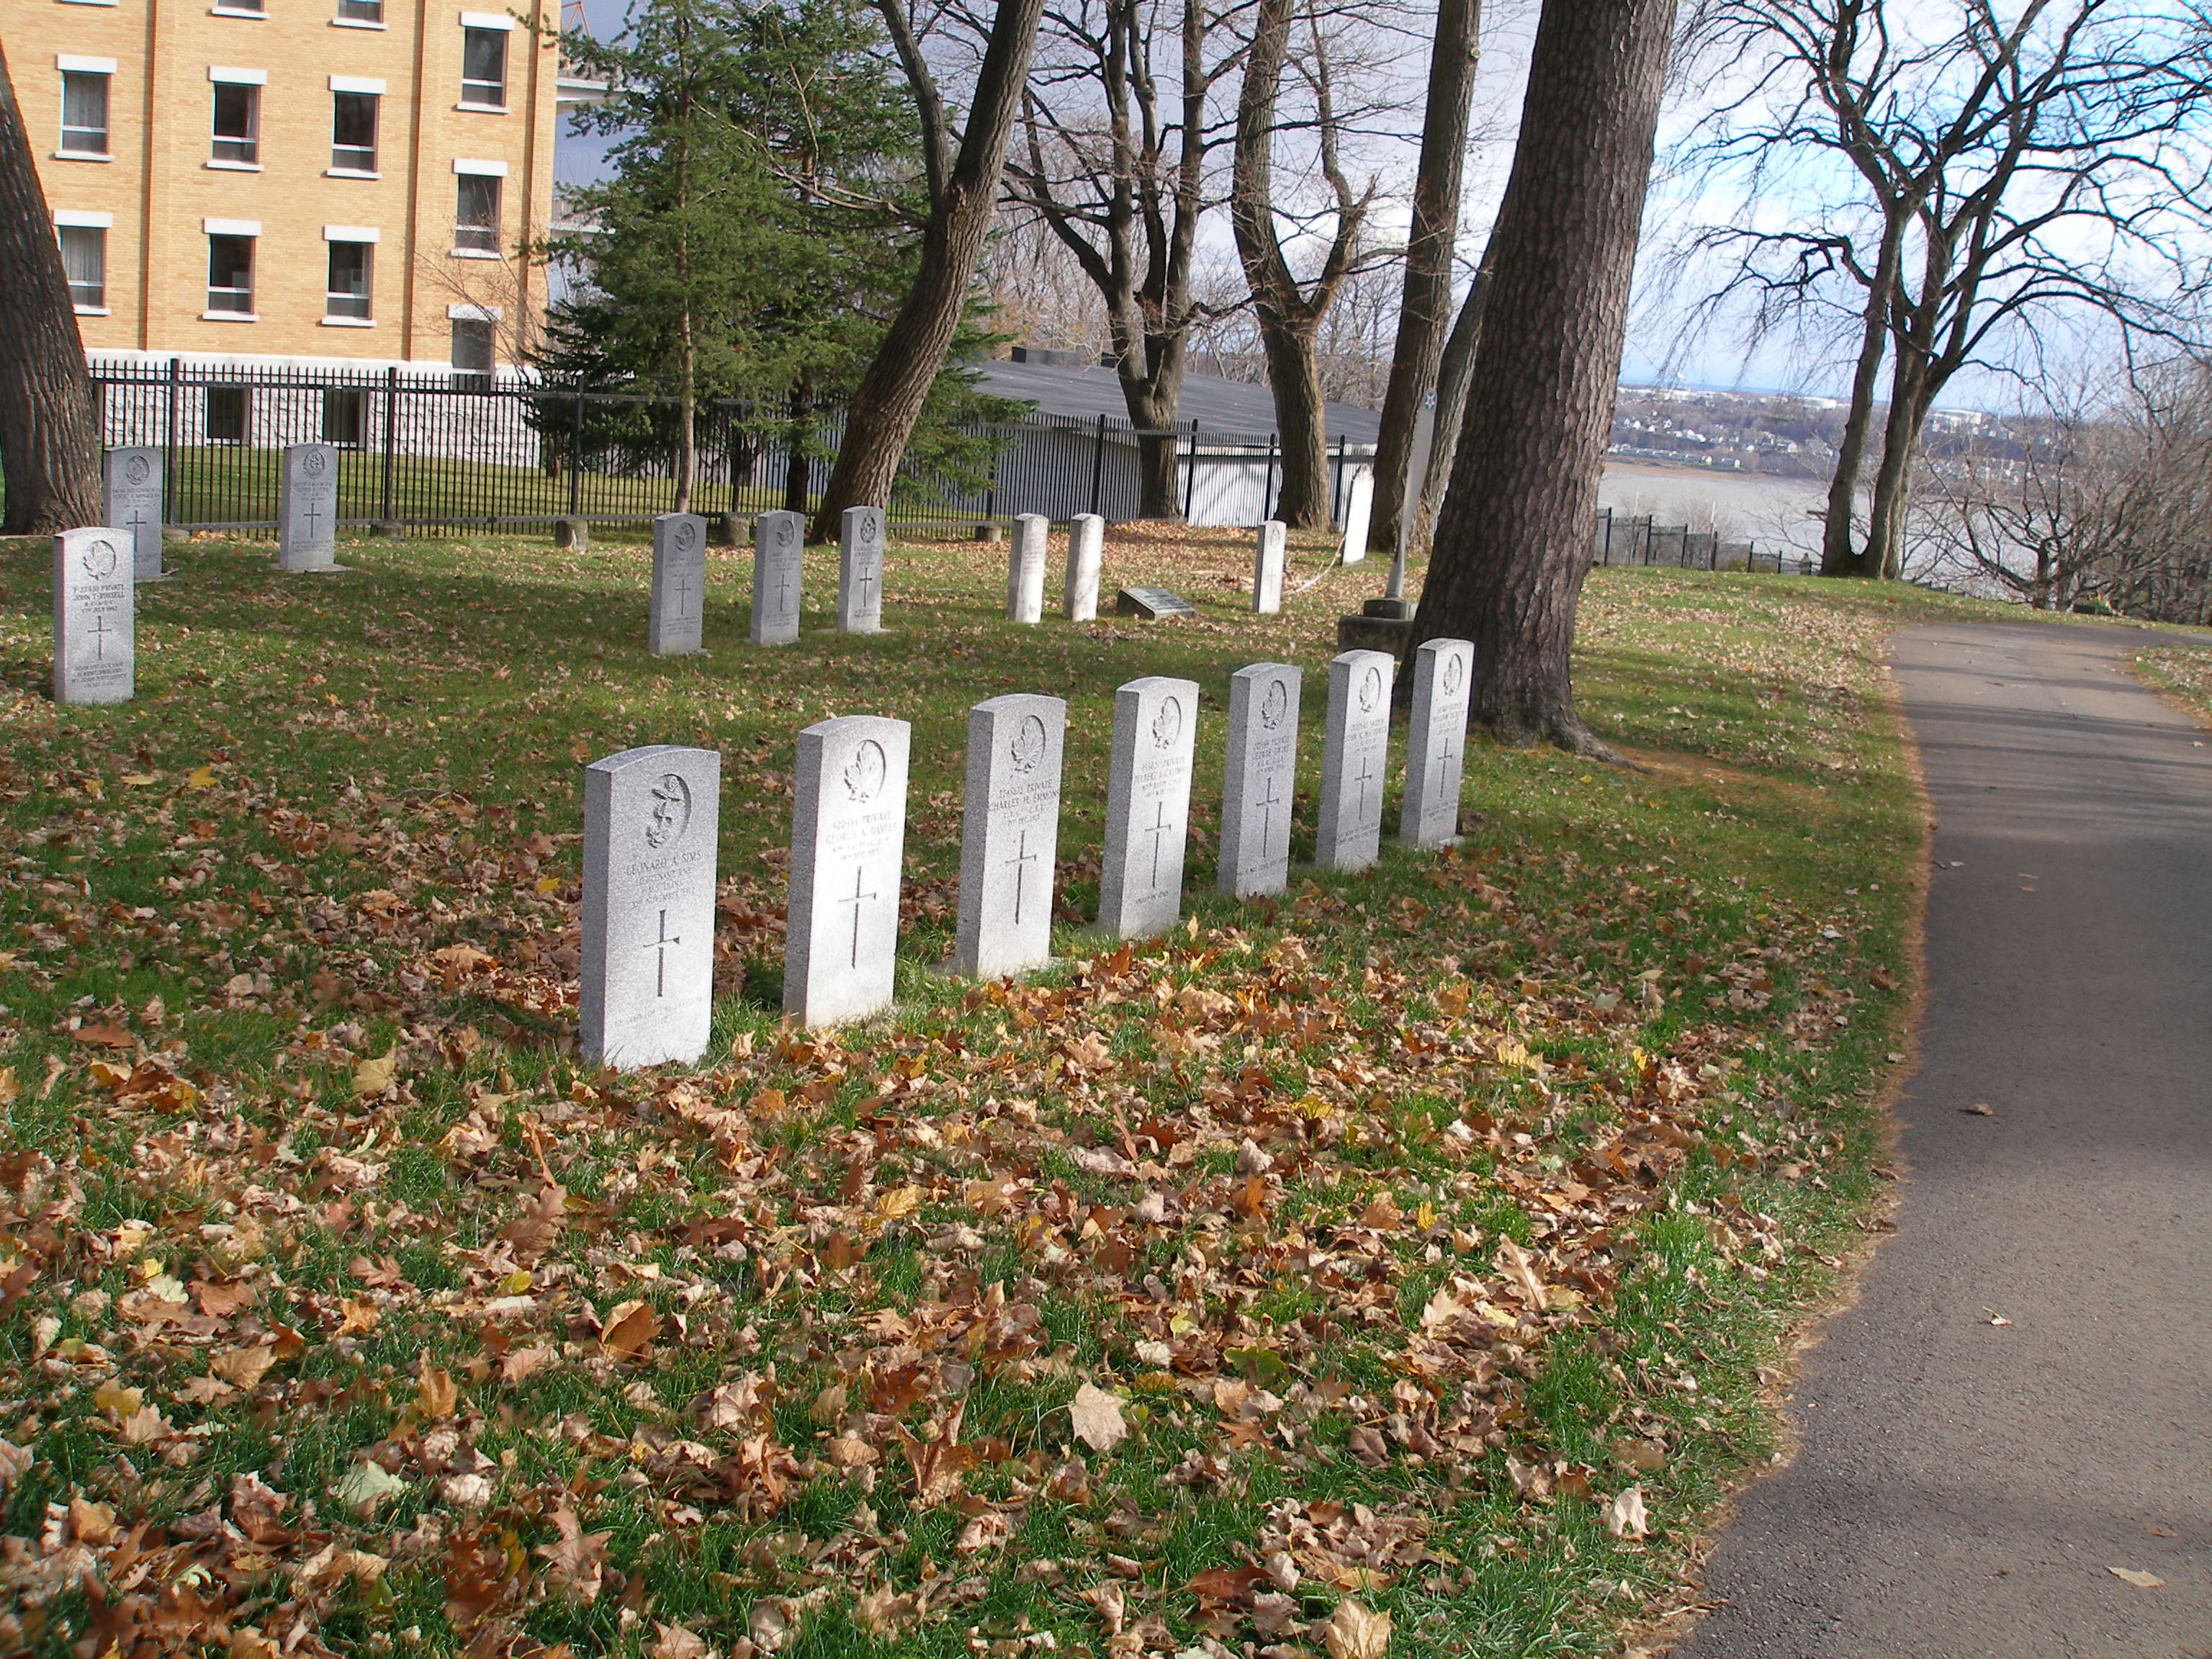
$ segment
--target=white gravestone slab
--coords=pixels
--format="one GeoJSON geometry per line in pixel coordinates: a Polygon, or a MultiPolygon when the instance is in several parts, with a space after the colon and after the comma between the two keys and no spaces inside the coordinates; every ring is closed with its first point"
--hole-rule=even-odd
{"type": "Polygon", "coordinates": [[[787,930],[784,1012],[804,1026],[812,1027],[863,1018],[889,1006],[893,999],[905,807],[911,727],[904,721],[875,716],[846,716],[816,723],[799,733],[787,930]]]}
{"type": "Polygon", "coordinates": [[[845,633],[873,634],[881,632],[882,591],[886,516],[881,507],[861,506],[845,509],[842,521],[837,629],[845,633]]]}
{"type": "Polygon", "coordinates": [[[1286,526],[1280,521],[1268,520],[1259,524],[1255,542],[1252,606],[1257,614],[1275,614],[1280,610],[1285,559],[1286,526]]]}
{"type": "Polygon", "coordinates": [[[336,570],[334,544],[337,506],[338,451],[333,444],[311,443],[287,447],[283,450],[280,486],[278,567],[288,573],[336,570]]]}
{"type": "Polygon", "coordinates": [[[1441,847],[1456,841],[1466,730],[1468,714],[1474,647],[1466,640],[1437,639],[1426,641],[1417,651],[1399,835],[1401,842],[1415,847],[1441,847]]]}
{"type": "Polygon", "coordinates": [[[1013,622],[1032,624],[1041,622],[1048,520],[1043,514],[1018,514],[1010,545],[1006,615],[1013,622]]]}
{"type": "Polygon", "coordinates": [[[135,690],[135,623],[133,572],[129,537],[118,528],[90,527],[64,532],[55,537],[53,565],[54,699],[58,704],[108,704],[130,701],[135,690]]]}
{"type": "Polygon", "coordinates": [[[1070,521],[1064,588],[1064,615],[1067,620],[1088,621],[1096,619],[1103,563],[1103,518],[1095,514],[1075,514],[1070,521]]]}
{"type": "Polygon", "coordinates": [[[1379,854],[1395,658],[1385,652],[1353,650],[1332,659],[1316,839],[1316,864],[1322,869],[1354,872],[1373,865],[1379,854]]]}
{"type": "Polygon", "coordinates": [[[1117,689],[1102,869],[1099,926],[1114,937],[1131,938],[1158,933],[1175,923],[1179,913],[1200,686],[1194,681],[1147,676],[1117,689]]]}
{"type": "Polygon", "coordinates": [[[1231,677],[1218,886],[1221,892],[1240,897],[1282,892],[1288,883],[1290,835],[1294,809],[1302,672],[1284,664],[1258,664],[1239,670],[1231,677]]]}
{"type": "Polygon", "coordinates": [[[962,975],[985,978],[1024,972],[1048,963],[1066,714],[1066,702],[1050,696],[1017,694],[994,697],[974,706],[969,714],[960,893],[953,969],[962,975]]]}
{"type": "Polygon", "coordinates": [[[781,645],[795,642],[799,636],[803,568],[804,519],[797,511],[780,510],[762,514],[756,523],[750,641],[757,645],[781,645]]]}
{"type": "Polygon", "coordinates": [[[580,1045],[586,1060],[618,1068],[697,1060],[706,1050],[711,1024],[720,757],[713,751],[668,744],[628,749],[585,768],[580,1045]]]}
{"type": "Polygon", "coordinates": [[[1344,538],[1340,562],[1346,565],[1364,561],[1370,529],[1374,479],[1372,467],[1364,465],[1348,469],[1344,538]]]}
{"type": "Polygon", "coordinates": [[[652,579],[647,649],[651,654],[690,654],[702,650],[705,584],[706,520],[701,514],[673,514],[657,516],[653,522],[652,579]]]}
{"type": "Polygon", "coordinates": [[[162,451],[152,447],[112,447],[104,452],[102,465],[103,522],[127,533],[133,549],[134,584],[162,580],[163,486],[164,465],[162,451]]]}

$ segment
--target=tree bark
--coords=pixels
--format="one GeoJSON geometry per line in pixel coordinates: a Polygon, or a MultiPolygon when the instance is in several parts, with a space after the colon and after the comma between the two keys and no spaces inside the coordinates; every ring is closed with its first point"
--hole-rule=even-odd
{"type": "Polygon", "coordinates": [[[92,385],[49,210],[38,177],[31,144],[0,49],[0,477],[6,483],[5,511],[0,531],[11,534],[41,533],[97,524],[100,508],[97,456],[99,438],[92,385]]]}
{"type": "Polygon", "coordinates": [[[1847,410],[1845,425],[1828,492],[1824,524],[1820,574],[1825,576],[1856,576],[1869,573],[1854,541],[1856,499],[1872,424],[1875,387],[1887,350],[1889,312],[1897,278],[1905,218],[1893,210],[1887,219],[1865,309],[1862,340],[1847,410]]]}
{"type": "Polygon", "coordinates": [[[1436,520],[1446,495],[1462,428],[1489,293],[1490,266],[1487,249],[1462,301],[1442,354],[1437,378],[1437,405],[1431,451],[1408,544],[1409,556],[1425,556],[1431,550],[1436,520]]]}
{"type": "MultiPolygon", "coordinates": [[[[1415,429],[1423,401],[1437,386],[1450,314],[1450,290],[1472,95],[1480,55],[1480,0],[1438,0],[1397,329],[1377,441],[1369,550],[1395,554],[1415,429]]],[[[1436,434],[1442,438],[1442,398],[1436,434]]]]}
{"type": "MultiPolygon", "coordinates": [[[[813,540],[835,540],[845,508],[858,505],[886,506],[905,447],[951,345],[968,300],[975,266],[995,214],[1006,148],[1015,125],[1042,10],[1042,0],[1003,0],[996,9],[959,149],[933,198],[915,280],[849,404],[843,439],[813,525],[813,540]]],[[[909,62],[909,79],[920,75],[915,96],[926,115],[936,93],[924,66],[909,62]]],[[[942,155],[940,107],[938,132],[924,134],[927,155],[942,155]]]]}
{"type": "Polygon", "coordinates": [[[1505,744],[1549,741],[1580,753],[1608,754],[1579,720],[1572,700],[1571,652],[1578,596],[1590,565],[1590,530],[1617,391],[1630,292],[1675,11],[1675,0],[1547,0],[1538,22],[1515,159],[1490,248],[1492,274],[1464,424],[1415,629],[1416,639],[1463,635],[1476,646],[1471,711],[1505,744]]]}

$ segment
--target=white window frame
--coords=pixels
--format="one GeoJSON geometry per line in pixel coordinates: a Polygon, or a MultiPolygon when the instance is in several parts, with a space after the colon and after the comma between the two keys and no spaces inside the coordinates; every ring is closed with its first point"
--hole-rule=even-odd
{"type": "Polygon", "coordinates": [[[506,113],[509,107],[508,91],[513,66],[513,55],[507,37],[514,32],[515,20],[503,14],[461,12],[460,25],[464,33],[461,89],[456,109],[476,112],[506,113]],[[479,33],[501,36],[500,76],[495,100],[488,100],[471,93],[471,87],[483,87],[491,84],[482,81],[471,82],[466,72],[470,34],[479,33]]]}
{"type": "MultiPolygon", "coordinates": [[[[258,269],[258,242],[262,230],[258,221],[206,218],[203,220],[203,235],[210,239],[219,237],[249,240],[256,245],[248,259],[248,284],[243,291],[250,308],[257,303],[258,269]]],[[[211,268],[207,292],[210,303],[202,315],[203,320],[226,321],[258,321],[258,313],[251,308],[242,311],[217,307],[211,302],[218,291],[213,287],[211,268]]],[[[242,292],[235,288],[220,291],[229,295],[242,292]]]]}
{"type": "Polygon", "coordinates": [[[87,304],[77,301],[75,282],[70,283],[72,309],[76,314],[96,316],[111,315],[111,308],[106,303],[107,235],[112,228],[113,217],[112,212],[71,210],[58,210],[52,216],[57,235],[58,246],[62,243],[61,232],[70,230],[99,232],[100,238],[100,299],[96,304],[87,304]]]}
{"type": "Polygon", "coordinates": [[[240,171],[262,171],[258,149],[262,95],[268,79],[266,70],[210,64],[206,74],[210,85],[210,150],[206,167],[214,170],[240,171]],[[249,117],[246,136],[219,134],[215,128],[214,101],[221,88],[239,87],[249,88],[249,117]],[[217,147],[226,144],[243,147],[246,153],[224,155],[217,147]]]}
{"type": "Polygon", "coordinates": [[[56,159],[112,160],[113,82],[117,70],[116,59],[58,53],[55,62],[61,78],[61,105],[58,147],[56,159]],[[99,77],[102,82],[102,125],[98,131],[100,147],[97,150],[76,147],[70,143],[71,131],[92,132],[92,128],[71,129],[67,121],[70,77],[99,77]]]}
{"type": "Polygon", "coordinates": [[[329,76],[329,88],[332,100],[332,122],[330,163],[325,176],[372,179],[380,177],[382,130],[382,100],[386,94],[386,82],[380,78],[339,76],[329,76]],[[337,99],[341,96],[367,97],[376,100],[372,114],[374,131],[369,153],[370,166],[365,169],[340,164],[336,130],[337,99]]]}

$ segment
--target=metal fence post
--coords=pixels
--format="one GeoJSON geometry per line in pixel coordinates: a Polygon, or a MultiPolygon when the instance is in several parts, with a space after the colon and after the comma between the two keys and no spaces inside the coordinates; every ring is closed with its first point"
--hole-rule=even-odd
{"type": "Polygon", "coordinates": [[[1346,457],[1347,435],[1340,433],[1338,440],[1334,474],[1332,481],[1331,522],[1340,526],[1344,519],[1345,468],[1346,457]]]}
{"type": "Polygon", "coordinates": [[[168,364],[163,476],[164,488],[163,515],[165,522],[173,517],[179,499],[176,477],[179,432],[181,385],[181,361],[173,355],[168,364]]]}
{"type": "Polygon", "coordinates": [[[395,475],[397,448],[397,411],[398,395],[398,370],[396,366],[386,368],[386,377],[380,518],[387,523],[395,517],[395,475]]]}
{"type": "Polygon", "coordinates": [[[1184,517],[1187,524],[1194,510],[1195,482],[1199,452],[1199,420],[1194,416],[1191,422],[1190,450],[1187,471],[1184,517]]]}
{"type": "Polygon", "coordinates": [[[1103,484],[1103,471],[1105,452],[1108,416],[1103,412],[1097,416],[1094,451],[1094,459],[1091,486],[1089,512],[1095,515],[1099,512],[1103,484]]]}
{"type": "Polygon", "coordinates": [[[582,386],[579,385],[572,392],[572,416],[570,441],[568,517],[580,517],[580,483],[583,463],[583,422],[584,401],[582,386]]]}

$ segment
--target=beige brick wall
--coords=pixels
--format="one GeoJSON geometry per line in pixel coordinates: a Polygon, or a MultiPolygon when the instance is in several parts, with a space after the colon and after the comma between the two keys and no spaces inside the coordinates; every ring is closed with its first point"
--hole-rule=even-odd
{"type": "Polygon", "coordinates": [[[495,335],[501,360],[511,362],[544,298],[543,274],[514,258],[519,243],[544,235],[550,207],[557,51],[519,20],[508,36],[506,112],[460,109],[464,11],[557,21],[556,0],[518,0],[510,11],[490,0],[385,0],[383,28],[340,23],[336,0],[267,0],[267,17],[239,16],[211,0],[5,0],[9,64],[33,137],[50,210],[112,216],[106,239],[106,313],[78,319],[89,350],[441,364],[450,359],[451,307],[473,305],[501,313],[495,335]],[[109,161],[61,157],[62,58],[111,58],[109,161]],[[212,68],[260,71],[258,172],[211,167],[212,68]],[[333,76],[381,81],[377,179],[330,177],[333,76]],[[207,319],[208,220],[257,222],[252,322],[207,319]],[[457,158],[503,164],[500,259],[458,258],[453,250],[457,158]],[[339,326],[325,319],[328,226],[375,228],[370,325],[339,326]]]}

